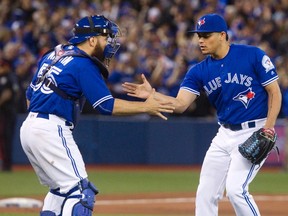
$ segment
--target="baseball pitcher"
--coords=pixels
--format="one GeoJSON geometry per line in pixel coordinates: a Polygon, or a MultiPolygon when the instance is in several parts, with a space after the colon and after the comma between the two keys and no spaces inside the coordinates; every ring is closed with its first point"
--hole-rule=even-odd
{"type": "MultiPolygon", "coordinates": [[[[261,146],[256,146],[260,143],[267,147],[268,151],[263,151],[262,155],[267,156],[267,152],[272,149],[276,138],[274,127],[281,105],[281,93],[277,81],[278,77],[275,67],[265,52],[257,47],[245,45],[230,44],[228,38],[228,28],[224,19],[219,14],[208,14],[201,17],[196,24],[196,29],[191,32],[198,34],[199,46],[203,54],[207,55],[206,59],[190,68],[186,74],[176,98],[166,96],[157,92],[156,96],[173,103],[176,108],[174,112],[183,113],[200,94],[200,90],[204,90],[210,102],[217,110],[218,121],[220,126],[218,132],[212,141],[204,159],[201,171],[199,184],[196,197],[196,216],[213,216],[218,215],[218,202],[223,196],[225,190],[237,216],[259,216],[260,212],[252,196],[249,192],[249,186],[266,159],[261,156],[254,158],[261,146]],[[248,150],[242,149],[248,147],[248,150]]],[[[143,84],[123,83],[124,90],[130,95],[146,99],[152,90],[146,78],[142,76],[143,84]]]]}

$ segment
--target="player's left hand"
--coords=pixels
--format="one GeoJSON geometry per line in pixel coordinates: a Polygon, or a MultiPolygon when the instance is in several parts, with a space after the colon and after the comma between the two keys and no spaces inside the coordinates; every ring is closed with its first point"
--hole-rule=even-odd
{"type": "Polygon", "coordinates": [[[239,145],[239,151],[242,155],[242,156],[246,158],[254,164],[261,164],[262,161],[267,158],[268,155],[273,148],[276,148],[278,154],[279,154],[277,146],[275,146],[276,138],[277,140],[277,135],[273,129],[267,129],[261,128],[253,133],[245,142],[239,145]]]}
{"type": "Polygon", "coordinates": [[[147,111],[149,114],[158,116],[166,121],[168,118],[162,114],[162,112],[169,113],[173,113],[175,109],[175,108],[172,104],[172,103],[167,101],[161,100],[155,97],[155,89],[152,89],[152,93],[150,95],[144,103],[147,109],[148,109],[147,111]]]}
{"type": "Polygon", "coordinates": [[[273,140],[275,136],[275,129],[273,128],[263,128],[262,131],[263,135],[267,137],[269,139],[273,140]]]}

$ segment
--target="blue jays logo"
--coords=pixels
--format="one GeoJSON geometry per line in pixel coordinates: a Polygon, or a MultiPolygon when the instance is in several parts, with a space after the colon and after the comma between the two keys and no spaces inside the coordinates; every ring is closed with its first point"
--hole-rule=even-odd
{"type": "Polygon", "coordinates": [[[202,25],[206,24],[205,23],[205,18],[204,18],[202,19],[201,19],[197,22],[198,26],[199,29],[202,25]]]}
{"type": "Polygon", "coordinates": [[[244,91],[239,93],[239,94],[232,99],[235,101],[239,101],[245,106],[246,110],[248,106],[250,101],[255,97],[255,92],[252,91],[252,88],[248,88],[248,89],[244,91]]]}

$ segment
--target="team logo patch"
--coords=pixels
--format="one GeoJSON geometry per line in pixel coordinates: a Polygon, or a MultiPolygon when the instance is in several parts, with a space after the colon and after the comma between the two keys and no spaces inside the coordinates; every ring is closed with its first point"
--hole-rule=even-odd
{"type": "Polygon", "coordinates": [[[266,73],[271,70],[275,68],[275,67],[268,56],[266,55],[264,55],[262,59],[262,64],[265,69],[266,73]]]}
{"type": "Polygon", "coordinates": [[[198,26],[199,29],[202,25],[206,24],[205,23],[205,18],[204,18],[202,19],[201,19],[197,22],[198,26]]]}
{"type": "Polygon", "coordinates": [[[245,106],[246,110],[250,102],[255,96],[255,92],[253,92],[251,87],[249,88],[248,89],[244,91],[239,93],[239,94],[232,99],[235,101],[239,101],[245,106]]]}

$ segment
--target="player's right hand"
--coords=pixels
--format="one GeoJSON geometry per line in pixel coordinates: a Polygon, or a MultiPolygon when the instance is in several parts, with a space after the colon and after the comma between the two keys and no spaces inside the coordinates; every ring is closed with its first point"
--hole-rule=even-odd
{"type": "Polygon", "coordinates": [[[122,84],[123,91],[127,93],[127,95],[134,97],[135,97],[143,99],[147,99],[152,92],[153,90],[150,84],[147,80],[144,74],[141,74],[141,76],[143,83],[139,84],[134,83],[126,82],[122,84]]]}
{"type": "Polygon", "coordinates": [[[156,100],[155,93],[156,93],[154,88],[153,87],[152,92],[144,103],[146,105],[147,111],[149,114],[158,116],[165,120],[169,119],[161,113],[167,113],[173,113],[175,109],[175,108],[171,102],[165,101],[158,98],[156,100]]]}

